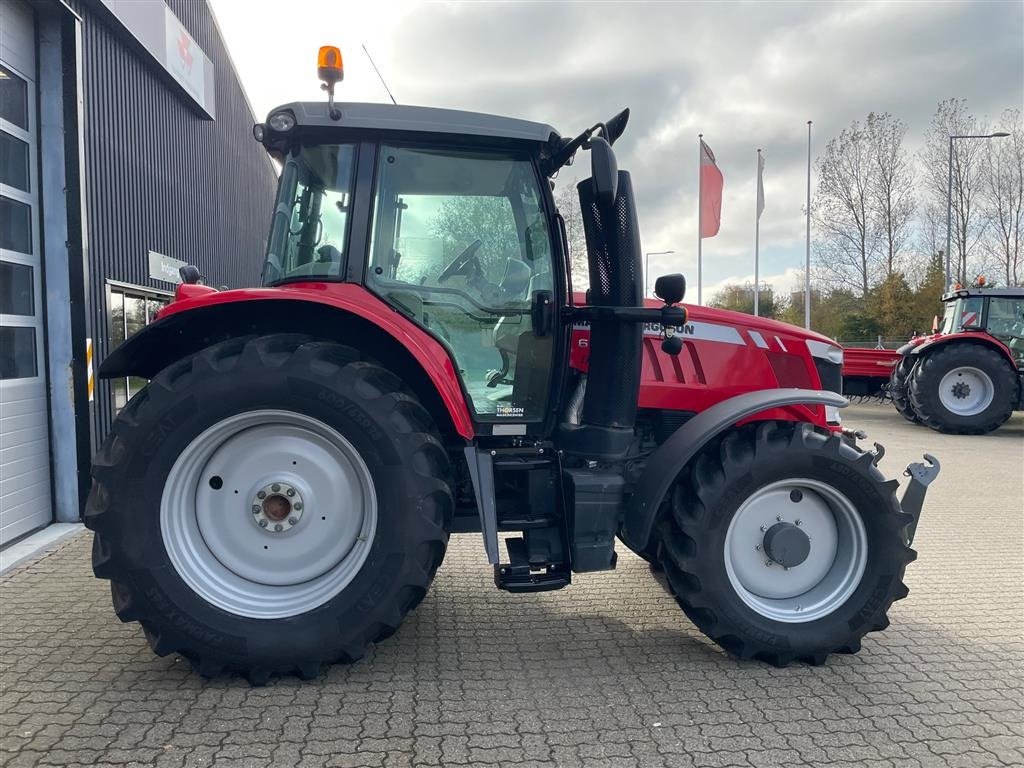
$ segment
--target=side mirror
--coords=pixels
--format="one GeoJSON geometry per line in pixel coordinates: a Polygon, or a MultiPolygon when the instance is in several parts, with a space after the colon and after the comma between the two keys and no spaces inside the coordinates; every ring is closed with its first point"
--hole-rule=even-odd
{"type": "Polygon", "coordinates": [[[685,295],[686,287],[686,281],[684,275],[677,273],[661,276],[656,279],[654,291],[655,295],[667,304],[672,305],[681,302],[685,295]]]}
{"type": "Polygon", "coordinates": [[[589,147],[591,158],[592,180],[597,201],[602,207],[609,208],[613,205],[617,194],[618,172],[616,159],[610,144],[602,137],[591,137],[589,147]]]}

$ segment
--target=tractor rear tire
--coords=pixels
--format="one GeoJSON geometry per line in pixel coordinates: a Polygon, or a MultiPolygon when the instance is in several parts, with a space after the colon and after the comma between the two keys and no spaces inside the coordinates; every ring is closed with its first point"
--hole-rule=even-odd
{"type": "Polygon", "coordinates": [[[900,359],[894,367],[890,378],[889,389],[890,396],[897,411],[901,416],[912,423],[921,423],[913,408],[909,393],[909,379],[912,373],[916,359],[908,356],[900,359]]]}
{"type": "Polygon", "coordinates": [[[886,482],[873,463],[873,455],[862,452],[837,435],[816,431],[810,424],[763,422],[734,429],[705,447],[680,475],[671,494],[670,514],[661,517],[661,556],[669,584],[684,612],[702,632],[731,654],[744,659],[756,659],[781,667],[798,660],[821,665],[830,653],[857,653],[865,633],[886,629],[889,606],[909,593],[902,580],[906,565],[917,557],[904,538],[912,516],[903,513],[895,496],[896,481],[886,482]],[[804,535],[803,562],[784,549],[804,535]]]}
{"type": "Polygon", "coordinates": [[[912,406],[922,423],[938,432],[954,434],[984,434],[994,431],[1009,419],[1018,402],[1018,376],[1005,358],[993,349],[979,344],[951,342],[924,354],[915,367],[910,378],[910,397],[912,406]]]}
{"type": "Polygon", "coordinates": [[[446,551],[453,511],[449,460],[430,415],[390,371],[361,359],[356,349],[292,334],[238,338],[211,346],[164,369],[121,411],[95,459],[84,523],[94,532],[93,566],[96,577],[110,580],[115,613],[124,622],[139,621],[153,650],[160,656],[179,652],[204,676],[237,671],[259,685],[275,674],[317,675],[324,664],[359,660],[368,644],[390,636],[425,595],[446,551]]]}

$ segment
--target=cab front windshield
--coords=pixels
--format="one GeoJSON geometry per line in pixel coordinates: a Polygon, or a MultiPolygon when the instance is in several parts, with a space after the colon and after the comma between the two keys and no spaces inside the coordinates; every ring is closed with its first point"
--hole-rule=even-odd
{"type": "Polygon", "coordinates": [[[290,153],[282,169],[263,275],[263,285],[270,285],[289,280],[344,278],[347,260],[346,247],[354,161],[354,145],[343,144],[302,147],[290,153]]]}

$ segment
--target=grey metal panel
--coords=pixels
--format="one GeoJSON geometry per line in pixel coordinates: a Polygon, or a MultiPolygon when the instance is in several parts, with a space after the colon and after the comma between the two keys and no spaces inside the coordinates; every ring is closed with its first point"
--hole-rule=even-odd
{"type": "Polygon", "coordinates": [[[525,120],[474,112],[427,107],[370,103],[336,103],[342,117],[336,121],[329,119],[327,103],[323,102],[298,102],[282,105],[270,113],[286,108],[294,113],[297,123],[304,126],[338,127],[351,129],[409,133],[424,132],[499,138],[545,143],[559,138],[558,132],[549,125],[525,120]]]}
{"type": "MultiPolygon", "coordinates": [[[[76,0],[70,4],[83,16],[85,185],[89,246],[89,334],[94,340],[94,359],[98,365],[109,352],[107,279],[160,290],[174,289],[172,284],[150,278],[147,254],[152,250],[196,265],[212,285],[251,286],[259,282],[277,175],[263,148],[252,139],[253,117],[206,2],[171,0],[167,3],[214,64],[217,111],[216,121],[200,119],[175,89],[169,88],[152,61],[139,55],[85,3],[76,0]]],[[[113,416],[108,382],[97,379],[92,416],[94,448],[107,433],[113,416]]]]}

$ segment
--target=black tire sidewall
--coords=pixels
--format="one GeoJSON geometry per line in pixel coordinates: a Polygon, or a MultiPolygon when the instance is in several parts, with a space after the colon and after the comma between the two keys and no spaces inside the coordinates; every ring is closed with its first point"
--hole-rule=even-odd
{"type": "Polygon", "coordinates": [[[146,612],[161,616],[161,630],[171,629],[189,638],[183,645],[201,646],[236,657],[240,654],[272,664],[281,647],[289,647],[293,658],[322,659],[363,640],[366,628],[379,620],[375,613],[388,597],[405,584],[410,557],[425,539],[424,530],[407,511],[419,504],[421,495],[404,463],[410,460],[381,419],[386,417],[353,393],[350,386],[314,376],[300,366],[290,369],[258,365],[254,356],[244,356],[228,376],[208,369],[179,391],[165,388],[159,380],[149,387],[148,401],[134,410],[134,424],[122,423],[114,427],[128,454],[111,514],[131,569],[126,576],[134,582],[132,591],[150,604],[146,612]],[[336,430],[356,448],[372,476],[377,502],[377,523],[372,547],[360,571],[341,593],[307,613],[280,619],[255,619],[235,615],[212,605],[197,595],[175,571],[162,540],[160,518],[161,501],[166,478],[179,454],[204,430],[230,416],[263,409],[292,411],[309,416],[336,430]],[[125,508],[124,499],[132,499],[131,510],[125,508]]]}

